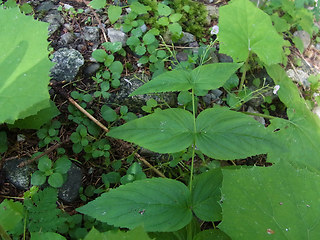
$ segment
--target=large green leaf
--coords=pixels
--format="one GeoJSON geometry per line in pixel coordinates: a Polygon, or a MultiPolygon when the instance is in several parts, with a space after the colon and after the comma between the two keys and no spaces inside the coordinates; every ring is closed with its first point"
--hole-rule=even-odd
{"type": "Polygon", "coordinates": [[[119,6],[111,5],[108,9],[108,15],[109,19],[112,24],[116,22],[119,18],[120,17],[122,12],[122,8],[119,6]]]}
{"type": "Polygon", "coordinates": [[[213,158],[221,160],[228,160],[244,158],[254,155],[266,153],[274,150],[275,144],[270,140],[273,140],[271,133],[263,125],[252,118],[244,114],[232,111],[225,107],[216,106],[213,108],[204,110],[198,115],[196,122],[197,128],[196,145],[200,151],[213,158]]]}
{"type": "Polygon", "coordinates": [[[132,96],[139,95],[149,93],[163,92],[178,91],[184,91],[190,89],[190,79],[191,77],[189,72],[188,71],[179,69],[180,70],[175,70],[163,73],[164,74],[159,75],[143,85],[132,93],[129,95],[132,96]]]}
{"type": "Polygon", "coordinates": [[[34,20],[32,16],[28,16],[21,14],[18,8],[12,8],[4,9],[0,6],[0,31],[5,34],[0,35],[1,48],[0,51],[0,105],[1,112],[0,119],[0,124],[4,122],[12,123],[16,120],[35,114],[40,110],[46,107],[50,107],[49,100],[48,86],[49,80],[49,71],[53,64],[48,58],[48,44],[47,40],[48,36],[48,24],[34,20]]]}
{"type": "Polygon", "coordinates": [[[92,228],[88,234],[86,236],[84,240],[136,240],[134,239],[141,240],[151,240],[151,239],[141,226],[132,230],[126,232],[118,230],[116,231],[109,231],[101,233],[99,231],[94,228],[92,228]]]}
{"type": "Polygon", "coordinates": [[[192,200],[192,208],[196,216],[200,219],[204,221],[221,221],[221,207],[219,203],[221,196],[220,190],[222,181],[222,176],[221,169],[219,168],[217,169],[212,169],[206,172],[196,176],[193,183],[192,200]]]}
{"type": "Polygon", "coordinates": [[[236,169],[232,168],[223,170],[223,179],[222,190],[223,202],[222,206],[223,216],[223,220],[219,227],[233,239],[255,239],[259,240],[270,239],[320,239],[320,176],[311,172],[306,169],[296,169],[284,160],[268,168],[257,167],[236,169]]]}
{"type": "Polygon", "coordinates": [[[220,30],[218,36],[220,43],[220,52],[230,55],[236,62],[246,61],[250,52],[256,53],[263,62],[268,65],[282,62],[282,47],[284,43],[283,39],[276,31],[272,24],[270,17],[264,12],[253,5],[253,3],[248,0],[234,0],[229,4],[220,8],[219,9],[219,24],[220,30]]]}
{"type": "Polygon", "coordinates": [[[19,202],[14,202],[10,200],[5,199],[0,205],[0,225],[7,231],[13,230],[22,220],[23,218],[23,205],[19,202]]]}
{"type": "Polygon", "coordinates": [[[149,93],[163,92],[178,91],[185,91],[190,89],[199,90],[206,90],[215,89],[221,87],[230,77],[241,65],[236,63],[216,63],[200,66],[191,71],[181,70],[175,70],[161,74],[145,84],[133,92],[130,96],[149,93]]]}
{"type": "Polygon", "coordinates": [[[163,153],[171,153],[180,151],[185,149],[191,145],[193,140],[193,120],[191,112],[181,109],[165,109],[167,110],[160,111],[138,119],[133,120],[119,127],[110,130],[107,136],[122,139],[131,142],[133,142],[152,151],[163,153]]]}
{"type": "Polygon", "coordinates": [[[284,70],[280,66],[277,65],[267,68],[268,73],[280,88],[277,93],[280,99],[287,107],[287,113],[290,120],[278,119],[272,120],[270,128],[279,130],[274,134],[276,134],[281,144],[281,149],[272,151],[267,159],[272,162],[277,162],[281,160],[285,160],[304,168],[312,169],[320,173],[320,119],[315,114],[310,111],[307,104],[304,99],[300,97],[299,91],[292,81],[292,80],[288,78],[284,70]]]}
{"type": "Polygon", "coordinates": [[[190,205],[190,193],[187,187],[182,183],[174,180],[161,178],[154,178],[135,181],[111,190],[100,197],[84,206],[77,209],[80,212],[112,225],[132,229],[138,226],[143,226],[146,231],[159,231],[166,232],[179,230],[190,222],[192,218],[192,213],[190,205]]]}

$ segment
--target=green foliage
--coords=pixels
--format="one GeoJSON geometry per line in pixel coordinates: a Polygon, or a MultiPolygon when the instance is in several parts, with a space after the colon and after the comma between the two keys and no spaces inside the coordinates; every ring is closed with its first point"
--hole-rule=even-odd
{"type": "Polygon", "coordinates": [[[265,168],[258,167],[234,169],[235,168],[227,168],[222,170],[224,178],[222,186],[223,202],[222,206],[223,212],[223,220],[219,227],[233,239],[238,238],[241,232],[241,239],[318,239],[320,236],[319,227],[319,216],[317,213],[319,210],[319,191],[315,191],[319,186],[319,175],[310,172],[306,169],[297,169],[284,160],[271,167],[265,168]]]}
{"type": "Polygon", "coordinates": [[[0,99],[0,106],[1,110],[0,123],[14,123],[15,120],[24,118],[36,114],[42,109],[50,107],[48,88],[49,76],[49,71],[52,66],[52,64],[48,58],[48,48],[47,35],[48,37],[47,23],[35,21],[32,17],[21,14],[18,8],[3,9],[0,5],[0,20],[1,32],[7,32],[1,35],[0,40],[3,44],[1,49],[0,58],[0,72],[1,76],[0,99]]]}
{"type": "Polygon", "coordinates": [[[17,202],[13,202],[12,200],[7,200],[6,198],[0,205],[0,228],[2,225],[2,228],[6,231],[10,231],[14,230],[21,221],[23,219],[24,213],[23,206],[21,203],[17,202]]]}
{"type": "Polygon", "coordinates": [[[94,228],[92,228],[90,232],[88,234],[84,239],[85,240],[94,240],[98,239],[105,240],[125,240],[132,239],[147,240],[151,240],[148,235],[141,226],[130,231],[125,232],[117,231],[110,231],[102,233],[101,233],[94,228]]]}
{"type": "Polygon", "coordinates": [[[65,156],[58,158],[53,164],[51,160],[46,156],[40,158],[38,164],[38,168],[39,170],[33,173],[31,179],[31,184],[34,185],[43,185],[46,181],[48,176],[48,181],[49,185],[55,188],[58,188],[62,186],[66,175],[71,166],[71,161],[65,156]]]}
{"type": "Polygon", "coordinates": [[[284,44],[283,38],[276,32],[268,15],[254,6],[249,0],[238,0],[237,1],[233,1],[229,4],[220,8],[219,26],[220,30],[218,36],[220,43],[220,52],[230,55],[235,61],[239,62],[247,60],[251,52],[257,54],[261,61],[268,65],[274,64],[282,62],[282,47],[284,44]]]}
{"type": "Polygon", "coordinates": [[[106,0],[92,0],[89,4],[93,9],[97,9],[104,8],[106,5],[106,0]]]}
{"type": "Polygon", "coordinates": [[[62,225],[63,225],[66,219],[59,217],[61,210],[56,208],[57,194],[57,190],[53,188],[45,188],[44,190],[36,193],[30,198],[25,199],[24,204],[25,208],[28,213],[27,217],[28,217],[27,227],[30,232],[40,232],[38,231],[47,232],[55,232],[62,225]]]}

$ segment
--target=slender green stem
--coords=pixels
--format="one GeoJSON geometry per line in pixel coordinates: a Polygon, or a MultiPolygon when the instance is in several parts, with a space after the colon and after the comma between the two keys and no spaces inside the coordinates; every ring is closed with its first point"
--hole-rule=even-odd
{"type": "Polygon", "coordinates": [[[250,55],[249,55],[244,65],[243,73],[242,74],[240,83],[239,87],[239,91],[241,91],[243,87],[245,79],[246,79],[246,74],[248,66],[249,60],[250,55]]]}
{"type": "MultiPolygon", "coordinates": [[[[192,192],[192,184],[193,180],[194,164],[195,148],[195,141],[193,141],[192,148],[192,155],[190,175],[190,182],[189,184],[190,192],[192,192]]],[[[194,132],[196,135],[196,113],[195,102],[195,98],[194,89],[192,89],[192,102],[193,118],[194,132]]]]}
{"type": "Polygon", "coordinates": [[[192,220],[187,226],[187,240],[192,240],[193,239],[192,226],[192,220]]]}

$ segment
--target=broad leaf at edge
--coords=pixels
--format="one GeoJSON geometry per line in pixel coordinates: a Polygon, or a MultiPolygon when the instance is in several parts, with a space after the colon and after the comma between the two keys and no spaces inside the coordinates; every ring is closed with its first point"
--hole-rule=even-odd
{"type": "Polygon", "coordinates": [[[81,213],[88,215],[95,218],[100,221],[119,227],[125,227],[131,229],[142,225],[146,231],[155,231],[167,232],[179,230],[188,224],[192,218],[192,213],[190,205],[190,193],[187,187],[183,183],[170,179],[156,178],[151,179],[137,180],[137,181],[123,185],[104,194],[88,204],[77,209],[81,213]]]}
{"type": "Polygon", "coordinates": [[[196,176],[193,182],[192,193],[192,207],[193,211],[198,218],[203,221],[220,221],[222,217],[221,214],[221,207],[219,203],[221,198],[221,194],[220,190],[222,182],[222,177],[221,168],[212,169],[196,176]]]}
{"type": "Polygon", "coordinates": [[[133,142],[152,151],[160,153],[174,153],[185,149],[191,145],[193,140],[193,120],[191,112],[181,109],[166,109],[138,119],[133,120],[119,127],[110,130],[107,136],[122,139],[126,141],[133,142]]]}
{"type": "Polygon", "coordinates": [[[35,114],[40,110],[49,106],[49,95],[48,91],[49,75],[49,71],[53,64],[48,58],[48,44],[47,40],[48,36],[48,24],[34,20],[32,16],[27,16],[21,13],[18,8],[12,8],[4,9],[0,6],[0,31],[5,34],[0,35],[1,48],[0,51],[0,105],[1,112],[0,119],[0,124],[5,122],[12,123],[16,120],[35,114]]]}
{"type": "Polygon", "coordinates": [[[132,239],[143,240],[152,240],[144,230],[143,227],[138,227],[132,230],[130,230],[126,232],[118,230],[116,231],[109,231],[100,233],[100,232],[93,227],[83,240],[128,240],[132,239]]]}
{"type": "Polygon", "coordinates": [[[242,64],[234,63],[216,63],[200,66],[191,71],[181,70],[175,70],[161,74],[150,81],[146,83],[129,95],[132,96],[142,94],[162,92],[179,91],[185,91],[190,89],[199,90],[206,90],[215,89],[221,87],[230,77],[242,64]]]}
{"type": "Polygon", "coordinates": [[[197,118],[196,121],[197,128],[196,143],[197,148],[205,154],[210,157],[221,160],[228,160],[245,158],[249,156],[266,153],[273,150],[276,144],[273,143],[274,138],[272,136],[272,132],[267,130],[263,125],[247,115],[233,111],[232,111],[225,107],[215,106],[216,107],[202,111],[197,118]]]}
{"type": "Polygon", "coordinates": [[[287,106],[287,113],[290,120],[280,119],[273,119],[269,128],[280,130],[275,133],[281,144],[280,149],[271,152],[268,157],[268,161],[275,162],[282,160],[290,161],[292,163],[298,165],[303,168],[306,167],[310,170],[314,170],[320,173],[320,119],[313,113],[309,109],[304,99],[300,97],[298,89],[289,77],[287,77],[286,72],[278,65],[267,67],[267,72],[272,77],[276,84],[280,86],[280,88],[277,92],[281,101],[287,106]]]}
{"type": "Polygon", "coordinates": [[[320,176],[313,173],[305,169],[296,169],[284,160],[270,167],[257,167],[236,169],[232,168],[227,168],[222,170],[223,174],[222,192],[223,200],[222,206],[223,216],[223,220],[219,227],[233,239],[245,240],[252,239],[275,239],[279,240],[284,239],[320,239],[320,176]]]}
{"type": "Polygon", "coordinates": [[[261,60],[266,64],[269,65],[282,62],[282,47],[284,44],[284,40],[276,31],[272,24],[270,17],[264,12],[253,5],[253,3],[248,0],[234,0],[229,4],[220,8],[219,9],[219,32],[218,36],[220,43],[220,52],[229,55],[237,62],[244,62],[248,57],[250,51],[256,53],[261,60]]]}

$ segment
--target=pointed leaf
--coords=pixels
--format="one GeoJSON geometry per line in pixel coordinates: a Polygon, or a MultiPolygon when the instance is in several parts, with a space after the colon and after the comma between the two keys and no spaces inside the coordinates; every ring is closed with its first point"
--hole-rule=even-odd
{"type": "Polygon", "coordinates": [[[304,99],[300,97],[299,91],[291,79],[287,77],[286,72],[279,66],[273,66],[267,68],[268,73],[280,87],[277,93],[280,99],[287,107],[287,114],[290,120],[278,119],[273,119],[271,122],[270,128],[274,130],[279,130],[275,134],[281,143],[281,149],[272,151],[268,156],[268,160],[272,162],[277,162],[282,160],[289,161],[293,164],[297,164],[302,168],[306,167],[310,170],[313,170],[320,173],[320,118],[310,111],[307,104],[304,99]]]}
{"type": "Polygon", "coordinates": [[[223,220],[219,227],[233,239],[320,239],[320,218],[319,214],[320,210],[320,176],[311,172],[306,169],[301,169],[297,170],[285,161],[281,161],[273,166],[265,168],[259,167],[237,169],[223,169],[223,181],[222,188],[223,202],[222,206],[223,214],[223,220]]]}
{"type": "Polygon", "coordinates": [[[206,90],[215,89],[221,87],[242,64],[232,63],[215,63],[201,66],[196,68],[192,72],[184,70],[175,70],[161,74],[155,78],[143,85],[135,91],[129,96],[132,96],[142,94],[159,92],[180,91],[185,91],[194,88],[195,91],[200,90],[206,90]]]}
{"type": "Polygon", "coordinates": [[[111,190],[100,197],[84,206],[77,209],[77,211],[95,218],[100,221],[119,227],[125,227],[131,229],[142,225],[146,231],[160,231],[165,232],[178,230],[187,225],[192,220],[192,214],[190,206],[190,193],[187,187],[180,182],[174,180],[161,178],[154,178],[135,181],[111,190]]]}
{"type": "Polygon", "coordinates": [[[126,141],[132,142],[137,144],[152,151],[162,153],[171,153],[180,151],[185,149],[191,145],[193,140],[193,120],[191,112],[181,109],[166,109],[138,119],[133,120],[119,127],[110,130],[107,136],[122,139],[126,141]]]}
{"type": "Polygon", "coordinates": [[[192,207],[193,211],[198,218],[204,221],[221,221],[221,207],[219,203],[221,196],[220,190],[222,181],[222,177],[221,168],[216,169],[212,169],[208,171],[196,176],[193,183],[192,200],[192,207]]]}
{"type": "Polygon", "coordinates": [[[224,85],[227,80],[234,74],[236,70],[242,66],[242,64],[232,63],[213,63],[215,64],[211,64],[200,66],[192,70],[191,77],[193,86],[195,90],[207,90],[216,89],[224,85]]]}
{"type": "Polygon", "coordinates": [[[190,74],[188,71],[182,70],[173,70],[175,71],[166,72],[157,76],[150,81],[146,83],[129,95],[132,96],[144,94],[151,93],[165,92],[174,91],[183,91],[187,90],[191,88],[190,77],[191,79],[190,74]]]}
{"type": "Polygon", "coordinates": [[[269,65],[282,62],[282,47],[284,44],[284,39],[276,31],[272,24],[270,17],[264,12],[253,5],[253,3],[248,0],[234,0],[229,4],[220,8],[219,9],[219,28],[220,30],[218,36],[220,43],[220,52],[230,55],[236,62],[246,61],[250,51],[257,54],[260,59],[266,64],[269,65]]]}
{"type": "Polygon", "coordinates": [[[270,150],[271,151],[275,147],[272,143],[270,134],[264,126],[249,116],[236,112],[232,111],[225,107],[216,106],[216,107],[202,111],[197,118],[196,122],[197,128],[196,145],[200,151],[213,158],[221,160],[228,160],[244,158],[254,155],[266,153],[270,150]]]}

